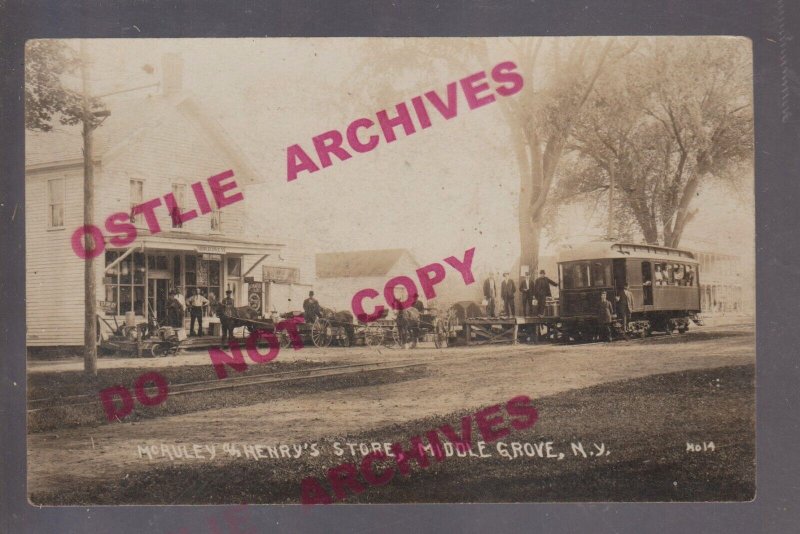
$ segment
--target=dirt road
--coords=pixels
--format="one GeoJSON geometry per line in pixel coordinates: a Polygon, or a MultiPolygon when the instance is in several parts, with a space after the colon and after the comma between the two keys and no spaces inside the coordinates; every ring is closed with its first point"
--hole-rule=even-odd
{"type": "MultiPolygon", "coordinates": [[[[143,421],[35,434],[28,436],[29,491],[52,490],[82,482],[122,480],[129,474],[181,461],[141,459],[136,445],[173,444],[221,444],[227,442],[261,443],[266,445],[303,443],[329,436],[346,436],[381,426],[498,403],[523,393],[535,398],[577,388],[666,372],[753,363],[755,359],[753,324],[699,329],[684,335],[626,342],[566,346],[538,345],[500,346],[377,352],[365,349],[336,349],[299,351],[288,357],[336,363],[415,357],[429,362],[428,372],[416,379],[383,385],[334,390],[232,408],[221,407],[200,412],[143,421]]],[[[219,455],[212,461],[218,464],[227,460],[219,455]]]]}

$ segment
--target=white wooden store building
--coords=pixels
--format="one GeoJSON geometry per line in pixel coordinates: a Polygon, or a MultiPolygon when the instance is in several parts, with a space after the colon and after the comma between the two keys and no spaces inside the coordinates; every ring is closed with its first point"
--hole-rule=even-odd
{"type": "MultiPolygon", "coordinates": [[[[95,219],[99,228],[107,216],[118,211],[130,212],[131,206],[172,192],[181,207],[194,208],[191,184],[208,178],[232,168],[239,191],[244,191],[245,201],[197,217],[177,228],[165,209],[155,209],[163,232],[151,236],[142,215],[135,218],[139,238],[129,247],[116,248],[107,243],[106,252],[95,259],[98,312],[108,320],[124,321],[126,312],[133,312],[137,321],[145,321],[148,314],[163,316],[169,288],[181,287],[188,296],[197,286],[205,297],[219,299],[231,288],[238,305],[247,305],[249,289],[283,283],[307,289],[315,275],[313,270],[285,260],[298,257],[277,241],[249,236],[246,187],[259,179],[218,123],[206,114],[195,98],[181,90],[179,76],[165,82],[162,93],[108,105],[111,115],[94,133],[95,219]],[[261,286],[263,273],[273,279],[261,286]],[[289,275],[275,280],[275,271],[289,275]],[[112,265],[124,253],[126,258],[112,265]]],[[[27,341],[29,346],[83,345],[84,326],[84,264],[71,249],[71,234],[83,224],[83,181],[82,138],[78,129],[60,126],[51,132],[26,135],[26,193],[27,341]]],[[[264,308],[276,307],[267,301],[264,308]]]]}

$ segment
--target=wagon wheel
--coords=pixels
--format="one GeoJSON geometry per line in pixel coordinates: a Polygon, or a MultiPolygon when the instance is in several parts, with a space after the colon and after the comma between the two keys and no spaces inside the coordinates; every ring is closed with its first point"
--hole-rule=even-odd
{"type": "Polygon", "coordinates": [[[384,341],[384,329],[378,325],[374,324],[370,324],[365,327],[364,332],[364,337],[366,346],[375,347],[381,345],[384,341]]]}
{"type": "Polygon", "coordinates": [[[322,348],[327,347],[331,344],[333,337],[332,328],[328,319],[322,318],[317,318],[313,324],[311,333],[312,341],[315,346],[322,348]]]}
{"type": "Polygon", "coordinates": [[[337,327],[337,341],[340,347],[350,347],[350,337],[347,331],[347,327],[337,327]]]}
{"type": "Polygon", "coordinates": [[[437,318],[434,322],[434,344],[437,349],[446,348],[448,345],[449,337],[449,333],[446,327],[446,322],[442,320],[437,318]]]}
{"type": "Polygon", "coordinates": [[[159,343],[156,343],[151,346],[150,352],[153,357],[160,357],[167,356],[171,350],[171,344],[167,342],[163,342],[159,343]]]}

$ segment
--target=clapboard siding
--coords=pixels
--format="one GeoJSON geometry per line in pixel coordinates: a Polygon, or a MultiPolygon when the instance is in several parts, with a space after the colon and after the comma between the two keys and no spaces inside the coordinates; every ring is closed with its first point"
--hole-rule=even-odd
{"type": "Polygon", "coordinates": [[[83,345],[84,293],[83,289],[84,261],[77,257],[72,250],[70,240],[73,231],[83,223],[83,206],[82,169],[75,169],[33,173],[26,177],[26,319],[28,344],[32,346],[71,345],[83,345]],[[64,229],[47,230],[47,182],[50,178],[66,178],[65,223],[64,229]]]}
{"type": "MultiPolygon", "coordinates": [[[[103,206],[103,213],[111,213],[115,211],[129,211],[130,203],[129,180],[140,179],[144,181],[143,199],[146,201],[172,192],[173,184],[180,183],[186,186],[185,210],[198,208],[190,185],[195,182],[203,182],[209,202],[214,206],[212,194],[206,183],[208,178],[232,168],[232,164],[191,119],[177,110],[172,110],[158,126],[137,134],[123,147],[115,153],[104,169],[107,180],[101,184],[98,193],[98,206],[103,206]]],[[[243,219],[244,201],[222,208],[222,234],[241,237],[244,230],[243,219]]],[[[210,215],[201,215],[198,209],[198,217],[185,223],[182,228],[175,231],[208,235],[210,231],[210,215]]],[[[162,206],[155,209],[162,231],[172,231],[171,218],[164,207],[162,198],[162,206]]],[[[136,226],[147,227],[140,216],[136,226]]],[[[241,185],[238,190],[243,191],[241,185]]]]}

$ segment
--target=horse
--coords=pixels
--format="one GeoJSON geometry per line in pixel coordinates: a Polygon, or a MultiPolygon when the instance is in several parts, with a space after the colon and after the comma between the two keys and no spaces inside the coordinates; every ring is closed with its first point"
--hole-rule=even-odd
{"type": "Polygon", "coordinates": [[[321,310],[321,317],[329,321],[331,327],[335,328],[339,327],[344,329],[345,334],[347,338],[348,346],[352,346],[354,341],[355,334],[354,315],[349,310],[335,311],[333,309],[322,307],[321,310]]]}
{"type": "Polygon", "coordinates": [[[411,308],[400,309],[397,311],[396,322],[398,330],[400,343],[401,347],[405,347],[407,343],[412,343],[412,348],[416,346],[419,337],[420,327],[420,313],[416,308],[410,307],[411,308]]]}

